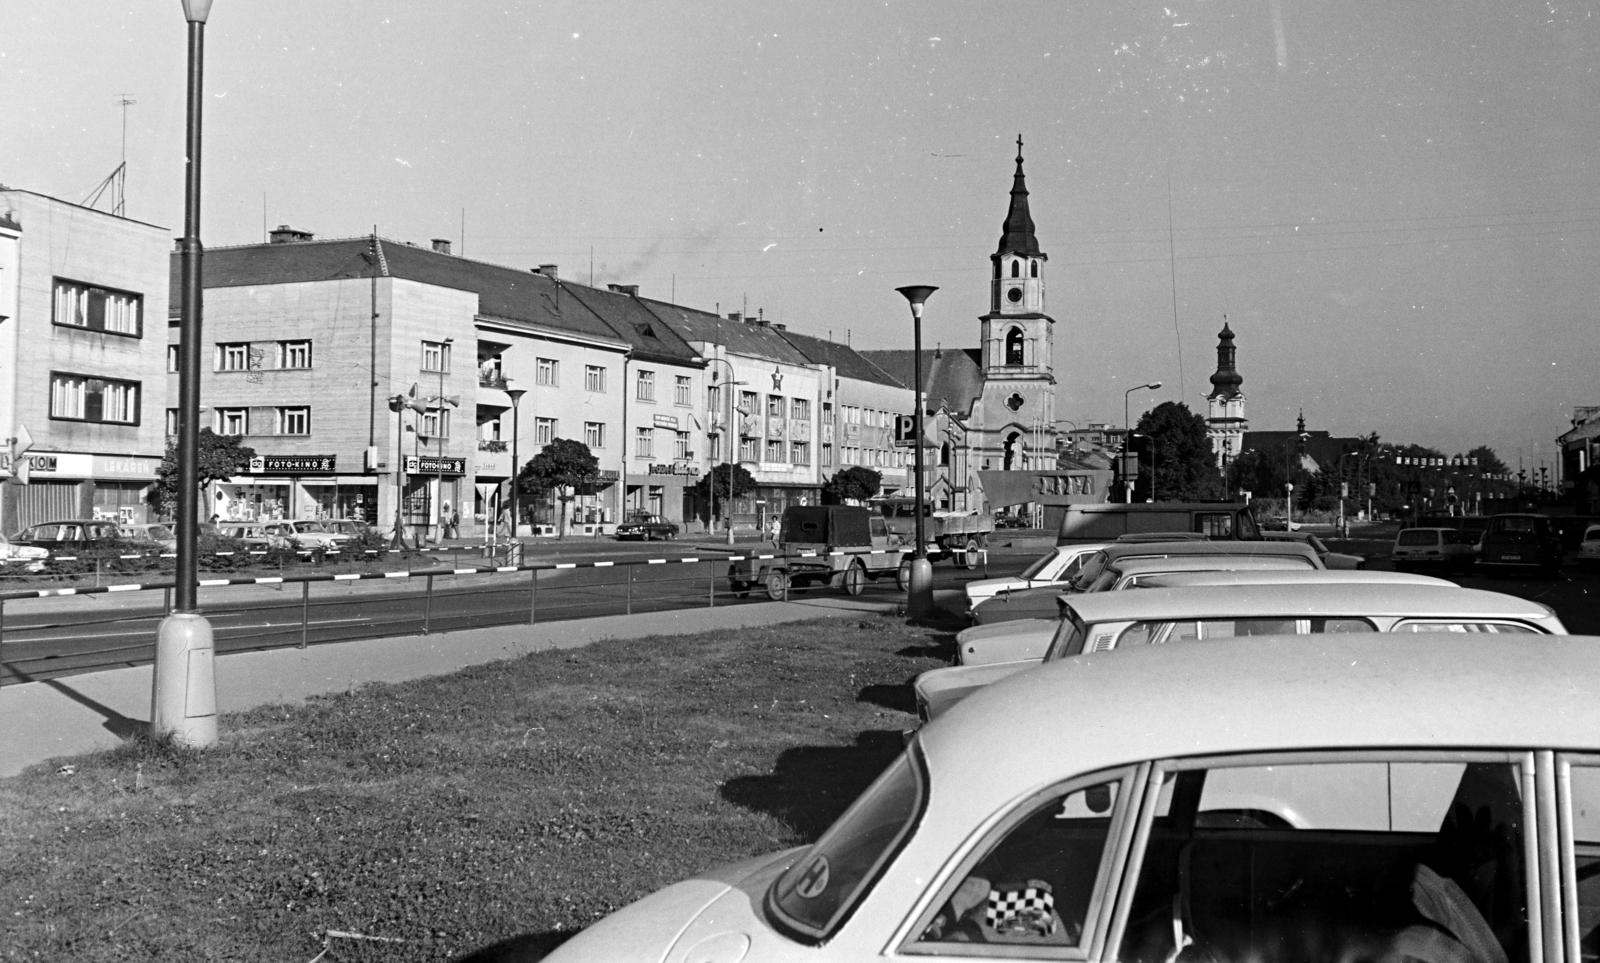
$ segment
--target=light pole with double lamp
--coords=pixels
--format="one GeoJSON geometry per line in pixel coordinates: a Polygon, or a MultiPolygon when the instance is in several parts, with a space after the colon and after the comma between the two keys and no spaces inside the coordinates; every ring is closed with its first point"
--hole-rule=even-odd
{"type": "Polygon", "coordinates": [[[1133,391],[1148,389],[1153,390],[1162,388],[1162,383],[1157,381],[1135,386],[1125,391],[1125,409],[1122,468],[1125,488],[1125,503],[1132,503],[1133,481],[1127,477],[1127,454],[1131,448],[1131,428],[1129,418],[1129,397],[1133,391]]]}
{"type": "Polygon", "coordinates": [[[201,206],[201,147],[204,28],[212,0],[181,0],[188,27],[188,72],[186,142],[185,229],[181,244],[181,266],[176,553],[174,609],[159,625],[152,685],[151,736],[198,749],[214,745],[218,739],[214,671],[215,638],[210,623],[200,614],[198,604],[199,419],[202,301],[202,247],[199,237],[201,206]]]}
{"type": "Polygon", "coordinates": [[[909,303],[912,312],[914,333],[914,419],[915,521],[914,534],[915,542],[908,579],[907,615],[911,619],[927,618],[933,614],[931,561],[927,558],[924,526],[925,492],[923,434],[924,407],[921,356],[921,321],[924,303],[938,287],[922,285],[897,287],[909,303]]]}
{"type": "Polygon", "coordinates": [[[519,442],[520,428],[520,399],[526,393],[526,389],[507,388],[506,393],[512,402],[513,414],[512,447],[510,471],[511,527],[508,544],[508,564],[521,564],[521,545],[517,538],[517,531],[519,514],[518,481],[519,442]]]}

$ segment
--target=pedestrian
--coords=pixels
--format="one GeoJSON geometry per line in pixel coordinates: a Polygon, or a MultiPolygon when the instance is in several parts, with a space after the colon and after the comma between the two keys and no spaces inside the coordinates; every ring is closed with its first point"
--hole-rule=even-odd
{"type": "Polygon", "coordinates": [[[770,540],[776,548],[779,544],[781,529],[781,518],[777,515],[772,515],[769,526],[770,540]]]}
{"type": "Polygon", "coordinates": [[[450,520],[450,538],[459,538],[460,515],[458,509],[451,511],[450,520]]]}

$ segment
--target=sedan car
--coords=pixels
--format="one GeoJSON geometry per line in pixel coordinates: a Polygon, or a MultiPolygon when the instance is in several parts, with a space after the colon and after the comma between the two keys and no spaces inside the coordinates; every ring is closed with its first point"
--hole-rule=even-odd
{"type": "Polygon", "coordinates": [[[1417,527],[1399,530],[1391,550],[1391,562],[1397,570],[1428,568],[1439,570],[1463,571],[1469,569],[1477,557],[1473,545],[1464,538],[1460,532],[1453,528],[1417,527]]]}
{"type": "Polygon", "coordinates": [[[71,554],[86,549],[115,545],[120,539],[117,523],[112,521],[86,520],[67,520],[41,523],[31,526],[12,536],[11,541],[18,545],[29,545],[45,549],[52,554],[71,554]]]}
{"type": "Polygon", "coordinates": [[[1578,549],[1577,560],[1579,564],[1585,567],[1600,567],[1600,524],[1593,524],[1586,527],[1578,549]]]}
{"type": "Polygon", "coordinates": [[[123,523],[118,526],[119,536],[131,544],[142,548],[151,547],[164,552],[175,552],[177,547],[177,538],[172,526],[162,523],[150,523],[123,523]]]}
{"type": "Polygon", "coordinates": [[[1418,634],[1403,643],[1370,634],[1231,639],[1202,646],[1148,646],[1065,659],[988,687],[925,728],[815,844],[700,873],[599,920],[546,958],[551,961],[826,963],[867,960],[1008,958],[1162,963],[1182,959],[1287,963],[1399,959],[1484,963],[1580,961],[1598,935],[1591,890],[1600,854],[1600,700],[1586,680],[1600,678],[1600,640],[1575,637],[1418,634]]]}
{"type": "Polygon", "coordinates": [[[1035,588],[1043,588],[1068,583],[1078,575],[1083,562],[1110,543],[1089,543],[1077,545],[1058,546],[1032,563],[1017,576],[971,580],[964,587],[969,612],[982,602],[1001,594],[1035,588]]]}
{"type": "Polygon", "coordinates": [[[16,544],[0,535],[0,570],[14,574],[18,571],[33,573],[43,570],[50,553],[47,549],[35,546],[16,544]]]}
{"type": "Polygon", "coordinates": [[[1469,633],[1566,634],[1566,628],[1546,605],[1508,595],[1453,586],[1345,582],[1165,589],[1060,596],[1061,618],[1048,627],[1029,621],[1030,630],[1009,637],[978,640],[970,647],[987,651],[974,655],[972,663],[923,672],[913,683],[919,716],[930,719],[978,689],[1037,664],[1085,653],[1104,652],[1127,645],[1203,641],[1247,635],[1441,631],[1469,633]],[[1007,653],[1018,656],[1011,661],[999,661],[1007,653]]]}
{"type": "Polygon", "coordinates": [[[222,537],[237,540],[243,543],[247,551],[266,551],[280,549],[288,549],[292,547],[289,538],[275,530],[270,532],[265,524],[254,522],[221,522],[215,526],[217,534],[222,537]]]}
{"type": "Polygon", "coordinates": [[[350,540],[350,535],[329,531],[322,521],[313,519],[292,519],[265,523],[263,527],[268,535],[285,539],[291,548],[301,551],[316,550],[337,550],[350,540]]]}
{"type": "Polygon", "coordinates": [[[615,536],[618,540],[629,539],[649,540],[660,539],[673,540],[679,532],[679,526],[655,514],[635,514],[616,526],[615,536]]]}
{"type": "Polygon", "coordinates": [[[1325,568],[1336,570],[1351,569],[1364,569],[1367,561],[1362,556],[1332,551],[1316,534],[1302,531],[1263,532],[1263,538],[1270,541],[1298,542],[1310,546],[1322,561],[1325,568]]]}

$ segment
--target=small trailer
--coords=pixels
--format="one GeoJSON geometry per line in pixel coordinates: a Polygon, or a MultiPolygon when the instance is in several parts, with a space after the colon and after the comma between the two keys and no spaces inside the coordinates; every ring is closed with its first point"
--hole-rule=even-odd
{"type": "Polygon", "coordinates": [[[907,551],[901,539],[894,535],[880,514],[861,506],[790,506],[782,515],[778,557],[769,559],[742,559],[731,564],[728,576],[732,590],[742,599],[759,585],[773,601],[785,599],[789,589],[823,581],[853,596],[862,594],[867,583],[889,574],[904,589],[910,573],[902,570],[902,561],[907,551]]]}

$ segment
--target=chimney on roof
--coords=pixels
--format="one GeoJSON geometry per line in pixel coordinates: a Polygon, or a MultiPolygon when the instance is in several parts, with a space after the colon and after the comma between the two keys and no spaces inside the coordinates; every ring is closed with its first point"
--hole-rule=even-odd
{"type": "Polygon", "coordinates": [[[607,285],[611,291],[629,296],[637,297],[638,293],[638,284],[621,284],[611,283],[607,285]]]}
{"type": "Polygon", "coordinates": [[[735,322],[742,320],[742,316],[740,312],[729,312],[728,319],[735,322]]]}
{"type": "Polygon", "coordinates": [[[432,249],[434,252],[447,255],[451,253],[451,241],[448,239],[435,238],[431,240],[432,249]]]}
{"type": "Polygon", "coordinates": [[[298,243],[312,240],[314,235],[310,232],[293,229],[288,225],[284,224],[269,233],[270,243],[275,244],[298,243]]]}
{"type": "Polygon", "coordinates": [[[534,273],[543,275],[553,279],[558,277],[558,264],[541,264],[535,269],[534,273]]]}

